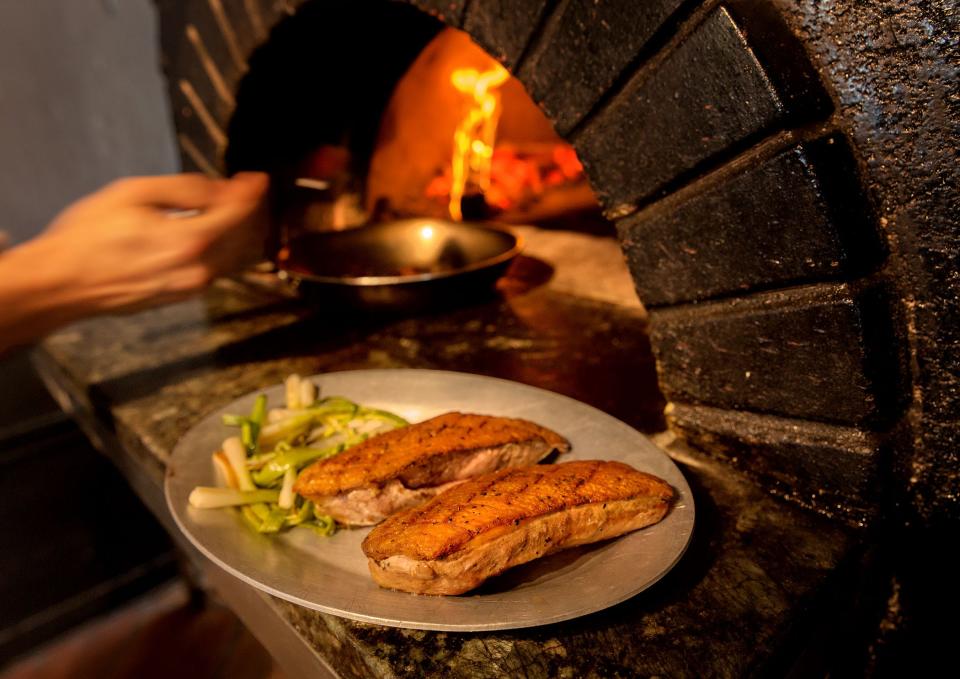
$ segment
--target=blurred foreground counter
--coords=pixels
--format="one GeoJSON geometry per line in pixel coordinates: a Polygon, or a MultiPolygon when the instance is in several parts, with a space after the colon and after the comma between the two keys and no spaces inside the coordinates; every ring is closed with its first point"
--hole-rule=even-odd
{"type": "Polygon", "coordinates": [[[465,634],[396,629],[355,622],[299,607],[253,589],[208,562],[180,537],[165,506],[162,487],[165,464],[179,437],[208,413],[246,393],[281,381],[285,376],[367,368],[434,368],[491,375],[542,387],[587,402],[652,435],[663,428],[661,402],[645,330],[646,316],[636,299],[616,243],[613,239],[528,228],[526,255],[515,263],[499,294],[452,309],[404,317],[372,317],[328,309],[318,300],[306,302],[252,279],[218,281],[202,298],[129,316],[89,320],[50,337],[35,350],[35,361],[50,390],[117,466],[203,574],[292,677],[582,677],[782,675],[816,669],[833,638],[849,622],[842,613],[854,587],[859,553],[857,533],[775,500],[719,464],[657,436],[688,478],[696,499],[697,521],[691,546],[675,569],[650,589],[617,607],[576,620],[533,629],[465,634]]]}

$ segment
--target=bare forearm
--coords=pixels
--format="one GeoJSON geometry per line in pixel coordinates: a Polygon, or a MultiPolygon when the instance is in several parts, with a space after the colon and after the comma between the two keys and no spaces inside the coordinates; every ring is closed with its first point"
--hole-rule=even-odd
{"type": "Polygon", "coordinates": [[[0,356],[15,347],[29,343],[64,325],[80,318],[87,312],[87,305],[77,288],[71,288],[60,269],[51,244],[41,238],[0,254],[0,356]]]}
{"type": "Polygon", "coordinates": [[[233,271],[262,257],[267,227],[264,198],[268,183],[266,175],[242,174],[230,180],[211,180],[194,174],[120,180],[70,206],[60,214],[40,237],[0,255],[0,353],[34,340],[66,324],[94,314],[130,311],[182,299],[201,290],[213,277],[233,271]],[[187,210],[197,213],[190,217],[170,218],[170,210],[187,210]]]}

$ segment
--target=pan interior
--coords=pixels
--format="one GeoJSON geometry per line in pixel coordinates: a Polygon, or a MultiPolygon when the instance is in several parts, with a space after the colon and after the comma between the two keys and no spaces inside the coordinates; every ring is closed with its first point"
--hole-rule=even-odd
{"type": "Polygon", "coordinates": [[[426,218],[395,221],[344,231],[316,232],[303,234],[290,243],[290,256],[284,267],[291,272],[319,280],[325,279],[374,281],[413,280],[447,276],[500,263],[517,253],[518,239],[508,231],[481,224],[451,222],[426,218]]]}

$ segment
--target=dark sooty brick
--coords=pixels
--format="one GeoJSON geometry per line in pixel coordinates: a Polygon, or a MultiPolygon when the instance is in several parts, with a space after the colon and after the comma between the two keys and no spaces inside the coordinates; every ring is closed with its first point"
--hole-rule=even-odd
{"type": "Polygon", "coordinates": [[[456,27],[460,27],[462,23],[466,0],[409,0],[412,5],[436,17],[448,25],[456,27]]]}
{"type": "Polygon", "coordinates": [[[526,47],[546,5],[546,0],[472,0],[467,9],[467,14],[464,20],[464,29],[489,53],[510,68],[514,66],[526,47]]]}
{"type": "Polygon", "coordinates": [[[775,493],[807,506],[858,522],[867,522],[878,513],[881,488],[880,471],[884,447],[883,437],[858,429],[821,423],[698,406],[672,404],[666,411],[672,429],[693,446],[739,469],[775,493]]]}
{"type": "Polygon", "coordinates": [[[853,176],[852,159],[841,138],[830,137],[790,148],[752,168],[699,190],[694,186],[690,196],[664,202],[621,221],[618,227],[634,280],[644,305],[652,306],[702,300],[719,295],[860,274],[883,258],[877,233],[865,217],[860,192],[853,176]]]}
{"type": "MultiPolygon", "coordinates": [[[[190,140],[193,145],[212,167],[220,169],[222,165],[222,151],[186,97],[175,84],[171,89],[170,99],[174,112],[174,121],[178,135],[182,135],[190,140]]],[[[185,163],[184,167],[193,170],[200,170],[191,158],[183,153],[181,148],[181,155],[185,163]]]]}
{"type": "Polygon", "coordinates": [[[834,107],[823,86],[821,75],[811,62],[807,51],[808,46],[784,21],[780,8],[771,3],[761,2],[754,0],[727,0],[725,5],[747,37],[752,49],[770,77],[789,114],[791,122],[801,123],[825,118],[834,107]]]}
{"type": "Polygon", "coordinates": [[[650,72],[642,72],[603,110],[591,121],[574,142],[605,208],[615,211],[651,196],[681,175],[698,169],[714,156],[774,126],[782,116],[783,107],[771,83],[748,47],[742,34],[727,12],[721,8],[710,15],[702,25],[650,72]]]}
{"type": "Polygon", "coordinates": [[[661,387],[668,400],[845,424],[888,423],[899,406],[895,401],[900,371],[889,325],[890,313],[879,285],[856,293],[847,286],[825,284],[651,313],[651,339],[660,374],[661,387]]]}
{"type": "Polygon", "coordinates": [[[185,32],[188,25],[194,26],[201,37],[202,43],[207,53],[215,63],[227,84],[232,87],[236,87],[242,75],[241,69],[231,55],[227,40],[207,2],[166,2],[159,5],[159,16],[161,28],[161,46],[165,72],[181,78],[185,73],[197,73],[196,81],[207,78],[198,60],[196,49],[187,38],[185,32]]]}
{"type": "Polygon", "coordinates": [[[559,133],[565,134],[574,127],[599,99],[674,11],[682,4],[682,0],[597,0],[589,2],[567,2],[560,5],[546,27],[541,40],[521,67],[520,75],[534,99],[539,102],[554,122],[559,133]]]}

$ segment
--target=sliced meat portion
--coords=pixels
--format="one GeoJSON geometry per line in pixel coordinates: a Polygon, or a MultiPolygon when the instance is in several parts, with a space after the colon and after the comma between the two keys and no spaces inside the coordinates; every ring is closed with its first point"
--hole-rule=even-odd
{"type": "Polygon", "coordinates": [[[673,489],[663,480],[617,461],[576,461],[558,464],[509,469],[468,480],[442,493],[424,505],[395,514],[373,530],[362,543],[374,581],[383,587],[424,594],[459,594],[471,590],[493,575],[561,549],[611,538],[656,523],[665,516],[675,495],[673,489]]]}
{"type": "Polygon", "coordinates": [[[567,452],[571,446],[564,438],[552,431],[527,420],[453,412],[376,436],[336,456],[318,461],[301,472],[293,489],[340,522],[349,525],[371,525],[402,509],[421,504],[449,486],[474,476],[506,468],[534,464],[554,451],[567,452]]]}
{"type": "Polygon", "coordinates": [[[322,513],[328,514],[342,524],[353,526],[364,526],[376,524],[398,511],[423,504],[439,493],[462,482],[454,481],[436,486],[425,486],[414,489],[406,488],[399,480],[392,480],[383,485],[356,489],[333,496],[320,496],[313,499],[322,513]]]}

